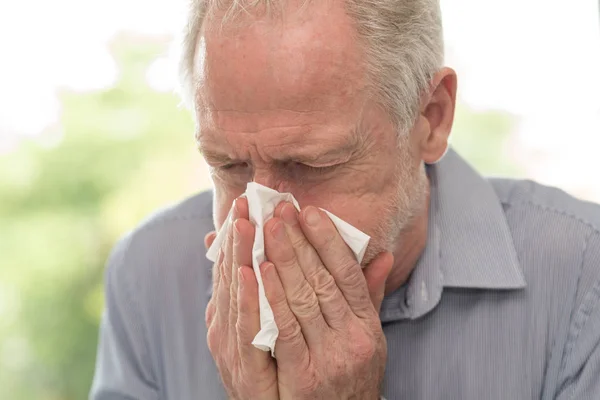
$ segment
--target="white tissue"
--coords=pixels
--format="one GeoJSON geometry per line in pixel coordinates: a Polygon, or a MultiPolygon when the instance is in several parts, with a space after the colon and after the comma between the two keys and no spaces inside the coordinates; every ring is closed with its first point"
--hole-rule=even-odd
{"type": "MultiPolygon", "coordinates": [[[[298,203],[291,193],[281,193],[256,183],[252,182],[247,184],[247,189],[244,195],[247,199],[249,207],[249,217],[255,228],[255,239],[252,254],[252,264],[258,284],[259,290],[260,324],[261,328],[251,344],[264,351],[271,351],[272,356],[275,357],[275,345],[279,332],[275,322],[272,310],[266,297],[259,267],[265,261],[264,240],[264,225],[272,216],[277,205],[284,201],[293,203],[298,210],[301,210],[298,203]]],[[[370,237],[356,228],[327,211],[323,209],[331,219],[343,239],[356,256],[358,263],[362,262],[370,237]]],[[[231,220],[231,211],[206,255],[209,260],[215,262],[220,248],[226,237],[226,233],[231,220]]]]}

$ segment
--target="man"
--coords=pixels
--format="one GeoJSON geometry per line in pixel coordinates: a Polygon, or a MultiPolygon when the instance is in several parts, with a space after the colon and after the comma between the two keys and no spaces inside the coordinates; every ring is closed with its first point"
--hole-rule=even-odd
{"type": "Polygon", "coordinates": [[[444,157],[453,120],[457,83],[455,72],[442,66],[443,52],[439,5],[436,0],[226,1],[193,1],[183,61],[184,80],[196,112],[198,146],[211,168],[215,192],[201,194],[152,217],[118,244],[110,259],[106,279],[106,311],[102,324],[96,374],[91,395],[92,399],[378,399],[600,399],[600,207],[575,200],[564,193],[529,182],[483,179],[452,150],[444,157]],[[250,345],[259,328],[258,286],[250,265],[254,228],[248,219],[248,204],[240,196],[250,181],[296,195],[302,211],[282,202],[264,229],[267,262],[260,266],[266,294],[281,332],[276,344],[276,359],[250,345]],[[320,206],[372,236],[362,270],[320,206]],[[214,267],[204,255],[231,209],[234,220],[214,267]]]}

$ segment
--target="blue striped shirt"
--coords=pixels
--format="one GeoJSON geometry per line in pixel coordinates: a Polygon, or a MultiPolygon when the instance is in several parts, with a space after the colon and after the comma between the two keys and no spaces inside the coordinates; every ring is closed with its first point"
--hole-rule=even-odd
{"type": "MultiPolygon", "coordinates": [[[[600,399],[600,206],[572,198],[564,192],[528,181],[482,178],[452,150],[439,164],[429,167],[431,202],[427,245],[407,284],[385,298],[380,315],[388,344],[388,361],[382,395],[389,399],[457,400],[558,399],[600,399]]],[[[210,262],[206,260],[202,237],[213,229],[211,193],[204,193],[156,214],[119,242],[109,260],[106,275],[106,309],[102,320],[95,377],[90,396],[94,400],[116,399],[173,400],[226,398],[215,366],[207,347],[204,314],[211,288],[210,262]]]]}

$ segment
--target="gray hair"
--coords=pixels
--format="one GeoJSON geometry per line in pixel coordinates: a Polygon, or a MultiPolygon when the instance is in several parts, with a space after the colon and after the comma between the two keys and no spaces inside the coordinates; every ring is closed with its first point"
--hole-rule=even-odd
{"type": "MultiPolygon", "coordinates": [[[[400,131],[407,132],[413,125],[419,113],[421,96],[428,92],[431,80],[436,72],[442,67],[444,55],[443,36],[439,0],[345,0],[347,12],[355,20],[358,37],[364,48],[369,81],[382,106],[387,110],[400,131]]],[[[186,105],[193,106],[195,86],[193,76],[196,42],[204,20],[212,7],[220,8],[227,7],[226,18],[260,5],[268,8],[283,0],[190,0],[188,22],[183,33],[182,53],[180,61],[180,76],[181,94],[186,105]]]]}

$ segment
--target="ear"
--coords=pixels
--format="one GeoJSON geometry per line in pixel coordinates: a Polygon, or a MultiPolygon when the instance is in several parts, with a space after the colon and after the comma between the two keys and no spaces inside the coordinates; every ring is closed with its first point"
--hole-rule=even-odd
{"type": "Polygon", "coordinates": [[[430,87],[430,91],[421,105],[419,121],[420,131],[419,136],[420,144],[419,142],[421,159],[426,163],[433,164],[439,161],[444,155],[449,145],[448,140],[453,124],[456,105],[457,81],[457,76],[454,70],[447,68],[442,68],[434,77],[430,87]]]}

